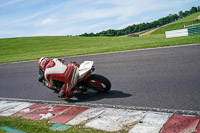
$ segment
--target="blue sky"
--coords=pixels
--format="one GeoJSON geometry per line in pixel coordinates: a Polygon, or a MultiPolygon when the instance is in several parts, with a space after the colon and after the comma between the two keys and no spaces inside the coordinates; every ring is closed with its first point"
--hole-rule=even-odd
{"type": "Polygon", "coordinates": [[[133,24],[136,24],[144,22],[150,22],[166,16],[170,14],[174,14],[179,12],[181,9],[182,11],[189,10],[192,6],[199,7],[199,0],[0,0],[0,38],[20,37],[31,36],[55,36],[76,35],[93,32],[94,33],[109,29],[121,29],[133,24]]]}

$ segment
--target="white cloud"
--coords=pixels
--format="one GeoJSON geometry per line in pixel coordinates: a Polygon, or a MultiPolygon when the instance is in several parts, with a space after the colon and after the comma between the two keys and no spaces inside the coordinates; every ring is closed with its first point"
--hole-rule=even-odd
{"type": "Polygon", "coordinates": [[[42,21],[40,24],[41,25],[53,24],[53,23],[57,22],[57,19],[51,18],[47,18],[43,20],[42,21]]]}
{"type": "Polygon", "coordinates": [[[13,1],[9,1],[0,5],[0,7],[4,7],[7,6],[18,3],[23,1],[25,0],[11,0],[13,1]]]}
{"type": "MultiPolygon", "coordinates": [[[[44,10],[39,12],[33,13],[35,14],[30,14],[30,16],[25,16],[21,18],[19,18],[15,20],[8,22],[0,22],[1,24],[1,26],[5,26],[16,25],[22,25],[22,22],[24,25],[26,21],[32,21],[30,20],[35,19],[43,15],[48,14],[48,13],[53,11],[57,9],[58,8],[60,7],[58,6],[55,7],[51,9],[44,10]]],[[[43,21],[39,23],[31,22],[34,23],[36,24],[32,24],[35,26],[38,25],[36,26],[51,22],[55,22],[57,20],[53,19],[49,20],[48,19],[46,20],[41,20],[43,21]]],[[[29,22],[30,25],[32,23],[30,22],[29,22]]]]}
{"type": "Polygon", "coordinates": [[[114,17],[116,20],[116,22],[124,22],[128,21],[131,17],[134,17],[146,12],[154,10],[158,10],[164,8],[165,8],[166,4],[162,4],[158,2],[156,1],[158,0],[142,0],[144,1],[138,0],[131,1],[129,0],[122,0],[124,1],[118,0],[108,0],[110,1],[104,0],[100,0],[102,1],[95,1],[91,4],[91,1],[90,4],[94,6],[91,7],[86,9],[85,10],[84,8],[82,12],[75,13],[73,14],[69,17],[68,18],[69,21],[77,22],[91,20],[98,19],[102,19],[114,17]],[[109,7],[105,8],[97,8],[99,4],[103,4],[110,5],[109,7]]]}

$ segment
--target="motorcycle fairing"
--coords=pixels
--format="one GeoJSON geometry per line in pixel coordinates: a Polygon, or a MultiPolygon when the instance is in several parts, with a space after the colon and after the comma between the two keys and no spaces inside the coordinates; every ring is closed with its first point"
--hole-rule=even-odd
{"type": "Polygon", "coordinates": [[[81,64],[79,68],[79,79],[85,78],[84,77],[91,69],[93,65],[94,61],[85,61],[82,63],[81,64]]]}

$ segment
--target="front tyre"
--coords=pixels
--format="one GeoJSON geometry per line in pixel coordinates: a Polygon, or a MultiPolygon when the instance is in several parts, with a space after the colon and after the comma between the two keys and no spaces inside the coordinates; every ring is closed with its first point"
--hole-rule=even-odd
{"type": "Polygon", "coordinates": [[[96,74],[92,74],[87,80],[87,87],[91,89],[95,90],[99,92],[105,93],[109,91],[111,87],[111,83],[110,82],[106,77],[96,74]]]}

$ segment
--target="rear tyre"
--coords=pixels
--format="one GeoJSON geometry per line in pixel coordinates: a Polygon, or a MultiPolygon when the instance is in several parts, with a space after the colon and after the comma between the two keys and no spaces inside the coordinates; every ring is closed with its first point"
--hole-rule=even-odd
{"type": "Polygon", "coordinates": [[[99,92],[105,93],[109,91],[111,87],[111,83],[106,77],[96,74],[92,74],[87,80],[87,86],[90,90],[91,89],[95,90],[99,92]]]}

